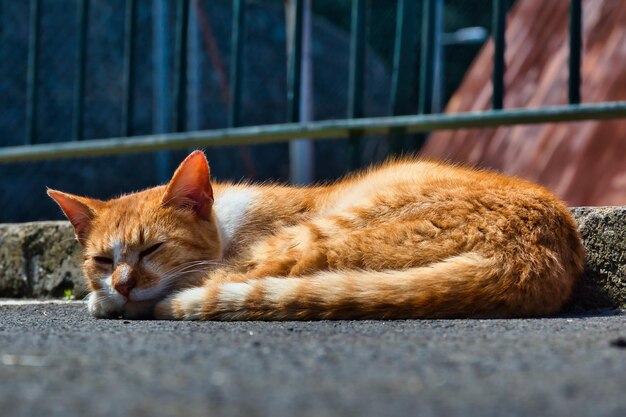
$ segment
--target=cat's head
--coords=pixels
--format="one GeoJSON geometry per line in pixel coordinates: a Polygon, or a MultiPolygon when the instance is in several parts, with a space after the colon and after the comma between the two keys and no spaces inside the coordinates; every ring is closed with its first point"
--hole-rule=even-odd
{"type": "Polygon", "coordinates": [[[97,317],[141,317],[149,315],[154,304],[173,291],[196,284],[221,256],[221,243],[212,209],[213,199],[209,167],[202,151],[195,151],[182,162],[167,185],[160,186],[106,201],[76,196],[50,189],[47,194],[57,202],[73,226],[77,238],[83,248],[83,270],[91,291],[88,301],[90,312],[97,317]]]}

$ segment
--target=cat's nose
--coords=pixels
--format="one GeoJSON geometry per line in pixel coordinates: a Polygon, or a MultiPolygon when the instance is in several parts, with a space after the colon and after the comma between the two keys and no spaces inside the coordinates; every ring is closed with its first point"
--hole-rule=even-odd
{"type": "Polygon", "coordinates": [[[114,289],[119,293],[125,297],[128,298],[130,292],[135,286],[136,285],[135,280],[131,279],[126,279],[128,280],[121,280],[115,283],[114,285],[114,289]]]}
{"type": "Polygon", "coordinates": [[[113,284],[113,288],[120,294],[127,298],[128,298],[131,290],[136,286],[137,282],[136,278],[135,273],[131,267],[126,263],[121,263],[115,270],[112,275],[113,284]]]}

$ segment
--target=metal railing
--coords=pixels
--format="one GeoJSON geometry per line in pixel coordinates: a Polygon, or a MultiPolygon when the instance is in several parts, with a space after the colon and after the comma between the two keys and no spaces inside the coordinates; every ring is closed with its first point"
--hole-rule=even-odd
{"type": "Polygon", "coordinates": [[[366,135],[389,135],[390,152],[399,153],[404,134],[445,129],[474,128],[524,124],[622,118],[626,117],[626,102],[581,104],[580,86],[581,82],[582,18],[581,0],[570,0],[570,15],[568,105],[527,109],[504,109],[505,86],[504,82],[506,41],[505,34],[508,0],[492,0],[493,21],[492,34],[494,45],[492,111],[452,114],[431,114],[434,75],[435,15],[438,0],[422,0],[421,68],[419,74],[419,112],[415,115],[408,115],[411,97],[403,86],[409,85],[412,78],[415,24],[418,17],[418,0],[398,0],[391,94],[391,117],[363,118],[365,50],[365,32],[366,0],[352,0],[348,106],[346,119],[300,123],[300,81],[302,53],[302,20],[303,0],[294,0],[293,23],[289,29],[291,43],[288,56],[288,105],[285,124],[241,127],[242,67],[246,10],[246,0],[233,0],[232,51],[228,129],[186,132],[186,97],[187,29],[190,0],[177,0],[177,10],[173,123],[174,133],[131,137],[134,72],[134,47],[137,24],[137,0],[126,0],[124,71],[124,104],[121,137],[103,139],[83,140],[83,128],[86,34],[88,23],[89,0],[81,0],[77,15],[79,29],[77,38],[78,58],[76,63],[77,77],[74,93],[73,141],[36,145],[34,135],[36,125],[37,87],[41,13],[40,0],[31,0],[31,9],[27,79],[27,129],[23,146],[0,147],[0,163],[74,157],[110,155],[131,152],[276,142],[306,137],[314,139],[349,138],[351,168],[357,166],[360,139],[366,135]]]}

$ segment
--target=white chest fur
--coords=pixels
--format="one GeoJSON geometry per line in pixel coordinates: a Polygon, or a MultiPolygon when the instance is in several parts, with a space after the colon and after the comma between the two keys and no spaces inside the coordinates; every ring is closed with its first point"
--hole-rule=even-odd
{"type": "Polygon", "coordinates": [[[225,190],[216,196],[214,207],[218,228],[221,236],[222,244],[222,252],[226,251],[231,243],[234,236],[243,223],[248,210],[257,193],[255,190],[243,188],[233,188],[225,190]]]}

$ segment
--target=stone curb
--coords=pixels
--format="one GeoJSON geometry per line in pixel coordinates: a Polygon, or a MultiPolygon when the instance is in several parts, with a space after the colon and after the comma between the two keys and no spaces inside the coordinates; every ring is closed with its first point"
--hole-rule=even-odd
{"type": "Polygon", "coordinates": [[[63,298],[67,289],[72,290],[76,298],[83,298],[87,292],[80,265],[80,248],[74,237],[73,231],[69,222],[61,221],[53,222],[38,222],[14,224],[0,224],[0,297],[17,298],[63,298]]]}
{"type": "Polygon", "coordinates": [[[567,310],[582,311],[603,308],[626,308],[626,206],[619,207],[585,207],[573,208],[571,211],[579,225],[585,248],[585,272],[575,289],[567,310]]]}
{"type": "MultiPolygon", "coordinates": [[[[63,298],[66,290],[71,289],[76,299],[86,296],[86,289],[80,269],[80,249],[73,237],[73,232],[69,222],[35,222],[19,224],[0,224],[0,297],[19,298],[63,298]]],[[[571,209],[579,224],[586,250],[586,270],[565,310],[572,311],[585,311],[604,308],[626,308],[626,207],[582,207],[571,209]]]]}

